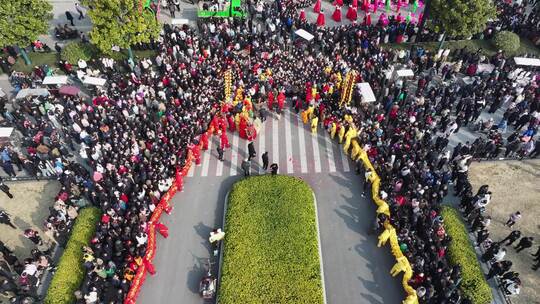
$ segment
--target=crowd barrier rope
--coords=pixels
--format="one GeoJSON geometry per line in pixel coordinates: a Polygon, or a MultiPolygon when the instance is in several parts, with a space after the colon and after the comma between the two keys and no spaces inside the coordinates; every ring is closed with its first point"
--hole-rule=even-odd
{"type": "Polygon", "coordinates": [[[156,231],[166,238],[168,235],[168,230],[166,226],[159,221],[163,212],[170,213],[171,209],[170,201],[176,193],[177,191],[181,191],[183,186],[183,179],[187,174],[192,164],[193,158],[191,150],[189,149],[184,167],[176,172],[175,180],[169,189],[161,199],[152,214],[148,223],[148,237],[146,254],[143,258],[143,262],[137,269],[129,291],[124,301],[124,304],[135,304],[141,288],[145,281],[147,272],[154,276],[155,270],[152,261],[155,255],[156,249],[156,231]]]}

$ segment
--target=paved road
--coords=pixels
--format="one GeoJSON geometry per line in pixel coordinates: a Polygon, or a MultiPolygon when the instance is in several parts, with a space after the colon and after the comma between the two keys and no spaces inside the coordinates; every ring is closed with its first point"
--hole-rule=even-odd
{"type": "MultiPolygon", "coordinates": [[[[315,136],[299,122],[298,116],[287,111],[280,120],[269,118],[255,143],[257,151],[269,150],[270,159],[279,163],[281,173],[300,177],[311,185],[317,197],[324,269],[328,303],[399,303],[404,295],[398,279],[392,278],[389,274],[393,259],[388,248],[376,248],[376,236],[368,236],[367,232],[376,212],[373,203],[361,197],[360,178],[354,174],[353,166],[344,158],[338,145],[330,141],[328,136],[321,130],[315,136]]],[[[175,303],[181,299],[182,303],[202,303],[197,293],[198,282],[204,273],[206,258],[210,256],[207,239],[210,230],[214,227],[221,227],[224,198],[233,183],[241,178],[240,162],[246,157],[247,142],[235,136],[230,135],[234,148],[226,153],[226,160],[222,163],[216,160],[217,137],[211,144],[212,152],[204,154],[202,164],[191,171],[186,181],[185,191],[176,195],[173,200],[175,207],[172,216],[165,216],[164,223],[169,226],[170,235],[168,239],[159,239],[155,261],[157,276],[148,278],[140,294],[139,303],[175,303]]],[[[259,171],[259,165],[253,160],[253,171],[259,171]]]]}

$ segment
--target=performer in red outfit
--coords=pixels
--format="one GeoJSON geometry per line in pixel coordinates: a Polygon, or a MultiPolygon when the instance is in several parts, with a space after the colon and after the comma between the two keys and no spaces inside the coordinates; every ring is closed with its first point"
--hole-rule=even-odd
{"type": "Polygon", "coordinates": [[[231,107],[233,107],[228,103],[222,103],[221,108],[221,113],[225,114],[229,112],[231,107]]]}
{"type": "Polygon", "coordinates": [[[303,22],[307,21],[306,20],[306,14],[304,9],[301,9],[300,12],[300,20],[303,22]]]}
{"type": "Polygon", "coordinates": [[[246,130],[247,132],[248,123],[244,117],[241,117],[239,123],[239,136],[242,138],[246,139],[248,138],[247,134],[246,130]]]}
{"type": "Polygon", "coordinates": [[[363,25],[366,26],[370,26],[371,24],[371,14],[368,12],[365,16],[364,18],[363,25]]]}
{"type": "Polygon", "coordinates": [[[341,22],[341,10],[339,6],[337,6],[336,5],[335,10],[332,16],[332,17],[335,22],[341,22]]]}
{"type": "Polygon", "coordinates": [[[231,148],[230,147],[230,146],[228,138],[225,132],[221,132],[220,141],[221,139],[220,145],[221,149],[231,148]]]}
{"type": "Polygon", "coordinates": [[[208,136],[207,132],[205,132],[201,134],[200,138],[202,145],[202,149],[206,151],[207,149],[208,151],[208,136]]]}
{"type": "MultiPolygon", "coordinates": [[[[180,167],[177,167],[175,177],[175,182],[177,189],[179,192],[183,191],[183,176],[180,167]]],[[[168,210],[165,210],[166,212],[170,214],[171,213],[166,211],[168,210]]]]}
{"type": "Polygon", "coordinates": [[[343,6],[343,0],[336,0],[334,3],[334,5],[341,6],[339,7],[343,6]]]}
{"type": "Polygon", "coordinates": [[[321,10],[319,13],[319,14],[317,18],[317,26],[322,27],[325,25],[325,16],[323,11],[321,10]]]}
{"type": "Polygon", "coordinates": [[[314,12],[319,13],[320,13],[321,9],[321,0],[317,0],[317,2],[315,4],[314,8],[314,12]]]}
{"type": "Polygon", "coordinates": [[[358,9],[358,0],[352,0],[352,6],[357,9],[358,9]]]}
{"type": "Polygon", "coordinates": [[[219,126],[219,119],[217,115],[215,115],[212,120],[210,124],[210,128],[214,134],[217,134],[220,129],[219,126]]]}
{"type": "Polygon", "coordinates": [[[226,132],[227,126],[227,121],[225,116],[220,115],[218,122],[219,130],[223,131],[221,132],[226,132]]]}
{"type": "Polygon", "coordinates": [[[229,129],[231,132],[235,132],[236,130],[236,125],[234,121],[233,115],[228,115],[227,117],[229,129]]]}
{"type": "Polygon", "coordinates": [[[349,19],[351,21],[356,21],[357,19],[357,9],[351,5],[349,5],[349,7],[348,11],[346,15],[347,19],[349,19]]]}
{"type": "Polygon", "coordinates": [[[368,13],[369,11],[369,0],[363,0],[362,9],[365,13],[368,13]]]}
{"type": "Polygon", "coordinates": [[[284,104],[286,98],[283,90],[282,89],[278,95],[277,99],[279,112],[280,114],[283,110],[284,104]]]}
{"type": "Polygon", "coordinates": [[[275,98],[273,92],[270,90],[268,93],[268,98],[267,102],[269,111],[272,111],[273,110],[273,106],[274,98],[275,98]]]}

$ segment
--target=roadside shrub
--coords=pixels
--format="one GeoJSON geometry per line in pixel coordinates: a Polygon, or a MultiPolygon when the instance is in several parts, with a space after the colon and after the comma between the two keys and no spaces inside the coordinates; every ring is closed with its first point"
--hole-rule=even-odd
{"type": "Polygon", "coordinates": [[[493,39],[493,44],[497,50],[502,50],[506,54],[513,54],[519,49],[520,45],[520,37],[516,34],[512,32],[506,31],[498,32],[493,39]]]}
{"type": "Polygon", "coordinates": [[[227,209],[222,270],[218,298],[218,302],[224,304],[265,303],[299,303],[322,304],[323,300],[318,244],[317,226],[313,196],[310,187],[302,180],[287,176],[267,176],[247,178],[235,184],[229,196],[227,209]]]}
{"type": "Polygon", "coordinates": [[[82,247],[88,245],[96,230],[96,224],[100,219],[101,213],[99,209],[95,207],[88,207],[81,210],[74,224],[70,238],[67,243],[66,247],[59,261],[57,270],[48,288],[46,297],[44,301],[45,304],[68,304],[75,303],[74,291],[78,290],[83,281],[84,277],[83,256],[82,247]]]}
{"type": "Polygon", "coordinates": [[[93,58],[98,54],[97,49],[93,45],[89,43],[75,42],[71,42],[66,44],[64,48],[62,49],[61,54],[61,59],[68,62],[72,64],[77,64],[78,60],[81,59],[88,61],[93,58]]]}
{"type": "Polygon", "coordinates": [[[443,206],[442,211],[442,216],[444,219],[445,230],[451,236],[452,240],[448,248],[449,260],[452,265],[461,265],[462,281],[460,287],[466,297],[467,297],[475,304],[489,304],[493,301],[491,289],[486,280],[483,272],[481,268],[475,251],[470,242],[467,230],[457,210],[448,206],[443,206]]]}

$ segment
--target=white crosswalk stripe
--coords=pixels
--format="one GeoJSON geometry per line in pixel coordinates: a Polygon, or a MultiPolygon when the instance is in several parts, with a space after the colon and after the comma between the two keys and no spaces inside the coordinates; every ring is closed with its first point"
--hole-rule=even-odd
{"type": "MultiPolygon", "coordinates": [[[[257,135],[255,145],[258,157],[252,160],[252,170],[259,170],[259,174],[262,174],[262,160],[261,156],[265,151],[269,152],[270,162],[279,164],[280,172],[288,174],[298,174],[344,172],[352,171],[347,157],[342,149],[343,145],[338,145],[336,141],[331,139],[326,130],[321,130],[316,134],[312,134],[309,128],[303,125],[300,116],[285,110],[280,120],[271,116],[262,126],[257,135]],[[265,140],[269,140],[268,145],[265,140]]],[[[224,152],[224,161],[219,161],[214,150],[220,143],[219,136],[213,136],[209,142],[209,151],[202,151],[202,166],[197,166],[193,163],[187,175],[188,177],[199,176],[203,177],[222,176],[235,176],[241,172],[241,162],[247,154],[247,141],[239,137],[238,133],[228,133],[232,147],[224,152]]]]}
{"type": "Polygon", "coordinates": [[[346,154],[345,154],[343,150],[343,146],[339,145],[340,153],[344,169],[343,168],[344,172],[349,172],[350,170],[350,168],[348,158],[346,154]]]}
{"type": "Polygon", "coordinates": [[[257,140],[259,141],[258,156],[259,154],[258,161],[260,165],[259,168],[259,173],[262,173],[263,171],[262,166],[263,168],[262,159],[262,154],[266,152],[265,147],[265,126],[264,122],[259,131],[259,132],[257,140]]]}
{"type": "Polygon", "coordinates": [[[313,133],[312,135],[311,133],[312,145],[314,157],[315,172],[318,173],[322,172],[321,171],[321,163],[318,140],[318,133],[313,133]]]}
{"type": "Polygon", "coordinates": [[[297,116],[298,127],[299,135],[299,142],[298,140],[299,145],[300,153],[301,173],[307,173],[307,160],[306,155],[305,138],[303,124],[302,120],[301,120],[300,116],[297,116]]]}
{"type": "Polygon", "coordinates": [[[223,170],[224,161],[221,161],[217,160],[216,171],[216,176],[222,176],[223,170]]]}
{"type": "Polygon", "coordinates": [[[285,128],[286,152],[287,172],[288,174],[292,174],[294,172],[292,158],[292,147],[291,132],[291,128],[290,124],[291,122],[289,117],[290,115],[289,111],[285,111],[287,112],[282,116],[284,116],[285,128]]]}
{"type": "Polygon", "coordinates": [[[195,172],[195,164],[194,161],[191,165],[187,175],[187,177],[193,177],[195,172]]]}
{"type": "Polygon", "coordinates": [[[278,163],[279,165],[279,138],[278,119],[276,118],[272,118],[272,156],[271,154],[272,163],[278,163]]]}
{"type": "Polygon", "coordinates": [[[238,143],[239,145],[239,136],[235,132],[232,136],[233,138],[231,146],[230,172],[230,176],[233,176],[237,174],[238,158],[239,148],[238,143]]]}
{"type": "Polygon", "coordinates": [[[328,132],[327,132],[323,130],[323,136],[325,140],[325,150],[328,157],[327,156],[329,168],[329,172],[336,172],[336,166],[334,158],[333,147],[333,143],[332,143],[329,135],[328,132]]]}
{"type": "Polygon", "coordinates": [[[208,144],[208,151],[204,151],[203,154],[203,160],[202,171],[201,176],[207,176],[208,174],[209,167],[210,161],[212,141],[210,140],[208,144]]]}

